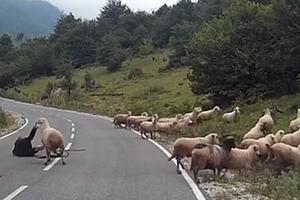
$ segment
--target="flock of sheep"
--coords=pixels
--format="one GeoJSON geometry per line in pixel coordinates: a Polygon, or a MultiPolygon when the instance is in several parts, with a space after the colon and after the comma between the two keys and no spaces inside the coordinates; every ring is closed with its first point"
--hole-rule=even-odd
{"type": "MultiPolygon", "coordinates": [[[[217,172],[219,176],[224,168],[225,170],[224,175],[228,169],[237,170],[241,171],[243,169],[251,170],[255,167],[257,163],[266,164],[270,166],[280,166],[280,170],[300,163],[300,109],[298,109],[297,119],[291,121],[289,127],[291,133],[285,134],[284,130],[280,130],[275,133],[272,132],[274,123],[270,109],[264,109],[264,115],[260,117],[254,127],[245,134],[241,142],[238,146],[233,136],[222,137],[221,139],[217,133],[211,133],[203,137],[195,137],[189,138],[183,137],[179,138],[174,142],[172,155],[169,159],[169,161],[175,158],[177,162],[177,172],[180,174],[179,166],[184,167],[181,161],[184,157],[191,157],[191,164],[190,169],[194,174],[194,178],[198,183],[198,174],[199,170],[210,169],[215,173],[217,172]]],[[[199,107],[194,108],[193,112],[182,115],[178,114],[173,118],[159,118],[157,114],[150,116],[145,112],[138,116],[133,116],[130,111],[126,114],[117,114],[113,119],[113,124],[117,127],[124,127],[130,129],[134,128],[140,132],[143,139],[148,133],[153,140],[155,137],[155,133],[178,136],[178,134],[185,132],[191,127],[193,128],[207,120],[214,118],[221,110],[219,106],[215,106],[213,109],[204,111],[199,107]]],[[[225,113],[222,117],[223,121],[227,123],[235,122],[239,119],[240,111],[240,107],[235,107],[233,111],[229,113],[225,113]]]]}

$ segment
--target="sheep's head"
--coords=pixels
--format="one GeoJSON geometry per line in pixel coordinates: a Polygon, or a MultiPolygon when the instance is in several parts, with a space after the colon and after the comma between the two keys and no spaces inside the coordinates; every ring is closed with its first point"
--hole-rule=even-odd
{"type": "Polygon", "coordinates": [[[235,148],[236,147],[235,140],[233,136],[227,136],[223,141],[223,148],[224,148],[228,151],[230,152],[232,148],[235,148]]]}
{"type": "Polygon", "coordinates": [[[41,118],[37,121],[35,125],[39,128],[43,126],[48,126],[49,125],[48,120],[44,117],[41,118]]]}
{"type": "Polygon", "coordinates": [[[271,110],[268,108],[267,108],[263,110],[264,114],[272,116],[271,115],[271,110]]]}
{"type": "Polygon", "coordinates": [[[213,109],[214,112],[220,112],[221,110],[219,106],[215,106],[213,109]]]}
{"type": "Polygon", "coordinates": [[[252,145],[251,146],[250,144],[249,149],[251,149],[256,156],[259,157],[261,156],[261,153],[258,145],[254,144],[252,145]]]}
{"type": "Polygon", "coordinates": [[[205,137],[207,138],[209,143],[212,144],[219,144],[219,137],[217,133],[211,133],[205,137]]]}
{"type": "Polygon", "coordinates": [[[183,115],[181,114],[177,114],[175,118],[177,120],[184,118],[183,117],[183,115]]]}
{"type": "Polygon", "coordinates": [[[275,143],[281,142],[280,141],[283,136],[284,136],[285,132],[284,130],[280,130],[276,132],[275,137],[275,143]]]}
{"type": "Polygon", "coordinates": [[[128,111],[128,115],[131,116],[132,115],[132,111],[128,111]]]}
{"type": "Polygon", "coordinates": [[[144,112],[140,115],[143,116],[148,117],[149,116],[147,112],[144,112]]]}
{"type": "Polygon", "coordinates": [[[261,131],[265,130],[264,129],[264,124],[260,122],[259,121],[256,125],[257,128],[261,131]]]}
{"type": "Polygon", "coordinates": [[[238,106],[236,107],[235,107],[234,111],[238,113],[242,112],[241,111],[240,107],[238,106]]]}

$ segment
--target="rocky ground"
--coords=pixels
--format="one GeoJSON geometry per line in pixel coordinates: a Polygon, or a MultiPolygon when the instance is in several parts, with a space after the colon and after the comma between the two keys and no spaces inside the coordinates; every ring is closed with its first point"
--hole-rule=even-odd
{"type": "Polygon", "coordinates": [[[25,117],[22,115],[18,113],[10,112],[9,112],[11,116],[14,120],[15,124],[14,122],[10,127],[1,129],[0,132],[0,137],[1,137],[12,132],[12,131],[16,130],[22,126],[26,123],[25,117]]]}
{"type": "MultiPolygon", "coordinates": [[[[221,178],[215,177],[212,172],[213,171],[205,170],[199,173],[200,181],[201,182],[199,186],[206,191],[209,196],[214,200],[268,200],[268,198],[264,196],[255,193],[255,192],[251,191],[253,184],[261,184],[259,183],[252,183],[254,174],[244,174],[240,176],[233,172],[227,172],[225,177],[221,178]]],[[[168,139],[164,139],[163,137],[160,137],[159,142],[171,153],[173,149],[173,141],[168,139]]],[[[183,162],[185,169],[189,169],[190,164],[191,160],[190,158],[184,158],[183,162]]],[[[175,172],[175,168],[174,166],[174,174],[175,172]]]]}

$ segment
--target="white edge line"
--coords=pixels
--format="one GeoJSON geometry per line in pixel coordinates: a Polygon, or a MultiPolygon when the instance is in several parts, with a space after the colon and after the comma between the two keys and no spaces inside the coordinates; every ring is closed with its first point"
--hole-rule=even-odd
{"type": "MultiPolygon", "coordinates": [[[[112,118],[104,116],[99,115],[95,115],[87,113],[80,112],[76,111],[68,110],[61,109],[49,107],[38,105],[27,103],[17,101],[1,97],[0,98],[0,99],[8,101],[13,102],[20,104],[34,106],[40,108],[51,110],[60,111],[76,114],[94,117],[102,119],[111,121],[112,119],[112,118]]],[[[194,194],[197,199],[198,200],[206,200],[205,198],[198,187],[192,180],[184,169],[181,168],[181,165],[180,167],[183,176],[186,181],[192,189],[194,194]]],[[[165,155],[169,156],[170,154],[166,149],[159,144],[154,141],[150,139],[146,139],[151,142],[161,150],[165,155]]],[[[133,132],[139,135],[140,135],[140,133],[135,131],[133,132]]],[[[173,163],[176,163],[175,160],[176,159],[172,159],[173,163]]]]}
{"type": "Polygon", "coordinates": [[[25,119],[25,124],[16,130],[12,132],[1,137],[0,140],[2,140],[20,131],[26,127],[28,125],[29,121],[26,117],[25,119]]]}
{"type": "MultiPolygon", "coordinates": [[[[62,158],[55,158],[50,164],[43,169],[43,171],[48,171],[62,158]]],[[[71,141],[70,144],[69,142],[65,148],[65,150],[69,150],[72,145],[71,141]]]]}
{"type": "MultiPolygon", "coordinates": [[[[206,200],[204,196],[198,187],[191,178],[188,174],[185,169],[184,169],[180,166],[179,166],[183,176],[186,181],[191,188],[194,194],[197,199],[198,200],[206,200]]],[[[171,155],[165,148],[155,141],[151,139],[146,139],[157,147],[168,157],[172,156],[171,155]]],[[[131,131],[140,136],[142,135],[137,131],[133,130],[131,131]]],[[[176,160],[174,159],[172,159],[172,161],[175,165],[176,164],[176,160]]]]}
{"type": "Polygon", "coordinates": [[[73,132],[70,137],[72,139],[74,139],[75,136],[73,132]]]}
{"type": "Polygon", "coordinates": [[[14,198],[28,187],[28,185],[23,185],[21,186],[13,192],[3,199],[4,200],[12,200],[14,198]]]}

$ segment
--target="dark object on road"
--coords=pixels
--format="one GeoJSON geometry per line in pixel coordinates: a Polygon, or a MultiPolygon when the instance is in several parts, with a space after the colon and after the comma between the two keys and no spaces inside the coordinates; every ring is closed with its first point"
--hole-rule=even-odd
{"type": "Polygon", "coordinates": [[[16,141],[14,145],[14,147],[13,151],[12,151],[15,156],[26,157],[32,157],[39,151],[35,148],[33,148],[31,142],[34,137],[36,133],[37,129],[36,124],[32,129],[28,137],[23,138],[19,137],[16,141]]]}

